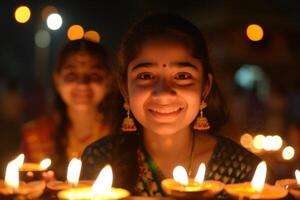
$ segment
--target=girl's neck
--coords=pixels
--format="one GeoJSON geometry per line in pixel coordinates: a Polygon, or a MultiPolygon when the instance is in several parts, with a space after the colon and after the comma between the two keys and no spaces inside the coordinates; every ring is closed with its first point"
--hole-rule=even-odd
{"type": "Polygon", "coordinates": [[[190,152],[193,140],[192,131],[190,127],[186,128],[170,135],[160,135],[149,130],[144,130],[144,143],[147,150],[152,156],[157,157],[157,156],[162,157],[176,155],[180,155],[185,154],[186,156],[190,152]]]}
{"type": "Polygon", "coordinates": [[[71,127],[70,127],[75,133],[78,137],[84,136],[87,134],[91,134],[96,125],[97,126],[98,126],[101,120],[102,115],[95,109],[96,110],[83,111],[85,112],[79,111],[69,109],[68,112],[68,116],[70,120],[71,127]]]}

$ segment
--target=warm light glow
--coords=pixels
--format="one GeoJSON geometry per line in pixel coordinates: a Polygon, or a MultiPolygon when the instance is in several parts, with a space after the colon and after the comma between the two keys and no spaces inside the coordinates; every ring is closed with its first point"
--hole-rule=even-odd
{"type": "Polygon", "coordinates": [[[247,28],[246,33],[248,38],[253,41],[259,41],[263,38],[264,32],[261,26],[260,26],[256,24],[251,24],[253,25],[249,25],[247,28]]]}
{"type": "Polygon", "coordinates": [[[40,167],[44,170],[46,170],[51,164],[51,159],[47,158],[43,160],[40,162],[40,167]]]}
{"type": "Polygon", "coordinates": [[[100,35],[95,31],[91,30],[86,32],[85,31],[84,37],[87,41],[88,40],[99,43],[100,41],[100,35]]]}
{"type": "Polygon", "coordinates": [[[110,165],[106,165],[100,172],[97,178],[92,187],[92,192],[95,196],[99,196],[111,194],[110,193],[113,180],[113,176],[112,169],[110,165]]]}
{"type": "Polygon", "coordinates": [[[63,20],[62,22],[62,18],[59,14],[55,13],[53,13],[49,15],[47,19],[47,25],[49,29],[53,30],[57,30],[61,27],[63,20]]]}
{"type": "Polygon", "coordinates": [[[67,34],[69,40],[75,40],[83,38],[84,33],[84,29],[79,25],[73,25],[69,27],[67,34]]]}
{"type": "Polygon", "coordinates": [[[21,6],[17,8],[15,12],[15,18],[17,22],[21,23],[25,23],[30,19],[31,13],[30,9],[26,6],[21,6]]]}
{"type": "Polygon", "coordinates": [[[241,136],[240,141],[241,145],[247,148],[251,148],[253,139],[252,135],[251,135],[247,133],[246,133],[241,136]]]}
{"type": "Polygon", "coordinates": [[[274,135],[276,136],[273,136],[273,150],[277,151],[278,150],[282,147],[283,143],[283,142],[282,138],[278,135],[274,135]]]}
{"type": "Polygon", "coordinates": [[[251,182],[251,186],[256,190],[258,191],[262,191],[263,188],[265,183],[267,168],[266,163],[267,162],[263,161],[259,163],[256,169],[255,173],[251,182]]]}
{"type": "Polygon", "coordinates": [[[284,148],[282,152],[282,155],[283,159],[288,160],[292,159],[294,157],[295,153],[295,151],[293,147],[289,146],[288,146],[284,148]]]}
{"type": "Polygon", "coordinates": [[[186,171],[184,167],[180,166],[178,166],[174,168],[173,173],[173,178],[175,181],[180,183],[184,185],[188,185],[188,176],[186,171]]]}
{"type": "Polygon", "coordinates": [[[295,173],[296,180],[298,185],[300,185],[300,171],[298,170],[296,170],[295,173]]]}
{"type": "Polygon", "coordinates": [[[73,185],[76,186],[78,184],[80,175],[81,168],[82,164],[81,160],[77,159],[78,158],[73,158],[69,163],[68,167],[67,176],[67,181],[73,185]]]}
{"type": "Polygon", "coordinates": [[[46,21],[48,16],[53,13],[57,13],[58,11],[56,7],[54,6],[47,6],[43,8],[42,13],[42,18],[45,22],[46,21]]]}
{"type": "Polygon", "coordinates": [[[268,137],[267,135],[263,141],[263,149],[267,151],[269,151],[273,149],[273,137],[269,135],[268,137]]]}
{"type": "Polygon", "coordinates": [[[18,157],[14,159],[14,161],[19,169],[20,168],[21,168],[24,162],[25,157],[24,154],[21,154],[17,156],[18,157]]]}
{"type": "Polygon", "coordinates": [[[201,184],[203,183],[205,175],[206,168],[204,163],[201,163],[198,170],[196,175],[195,177],[195,181],[201,184]]]}
{"type": "Polygon", "coordinates": [[[18,189],[19,185],[19,164],[17,159],[14,160],[8,163],[6,170],[5,177],[5,182],[6,184],[14,189],[18,189]]]}
{"type": "Polygon", "coordinates": [[[261,135],[257,135],[255,136],[253,141],[253,145],[255,148],[260,150],[263,149],[263,145],[265,138],[265,136],[264,136],[260,134],[261,135]]]}

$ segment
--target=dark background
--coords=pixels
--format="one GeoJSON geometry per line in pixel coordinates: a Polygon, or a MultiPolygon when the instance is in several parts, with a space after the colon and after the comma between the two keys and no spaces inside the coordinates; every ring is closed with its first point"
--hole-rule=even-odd
{"type": "Polygon", "coordinates": [[[299,0],[254,0],[250,1],[228,0],[193,1],[167,0],[158,1],[154,0],[98,1],[94,0],[78,1],[24,1],[2,0],[0,4],[0,100],[1,165],[16,155],[19,147],[21,126],[26,122],[48,111],[51,107],[51,73],[55,64],[55,59],[58,50],[67,39],[66,31],[70,25],[79,24],[86,30],[93,29],[99,32],[101,36],[101,42],[114,54],[123,35],[131,24],[145,15],[155,12],[171,12],[179,14],[187,18],[197,25],[203,32],[208,42],[212,61],[220,85],[228,102],[231,113],[231,121],[220,133],[238,141],[242,133],[272,135],[279,134],[285,141],[286,145],[291,144],[296,150],[296,157],[291,161],[282,161],[279,154],[260,154],[269,157],[276,157],[286,173],[279,173],[278,177],[287,176],[293,176],[291,166],[300,167],[298,153],[300,144],[289,135],[294,134],[299,140],[300,128],[300,7],[299,0]],[[235,81],[235,74],[244,65],[258,68],[262,78],[252,82],[253,86],[249,88],[244,88],[235,81]],[[42,9],[49,5],[55,6],[63,19],[63,26],[57,31],[48,30],[41,16],[42,9]],[[252,42],[245,35],[246,27],[253,23],[257,23],[263,27],[265,35],[262,41],[252,42]],[[34,35],[40,28],[49,31],[51,38],[50,47],[42,49],[35,46],[34,35]],[[31,18],[26,24],[17,23],[14,18],[14,10],[21,5],[27,5],[31,10],[31,18]]]}

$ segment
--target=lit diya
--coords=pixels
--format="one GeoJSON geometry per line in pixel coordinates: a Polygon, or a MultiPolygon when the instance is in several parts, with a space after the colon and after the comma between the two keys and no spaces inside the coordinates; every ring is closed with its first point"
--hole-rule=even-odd
{"type": "Polygon", "coordinates": [[[111,200],[124,199],[130,196],[130,194],[127,190],[119,188],[115,188],[111,187],[112,185],[113,179],[113,175],[112,170],[110,165],[106,165],[100,172],[96,180],[92,186],[92,187],[73,188],[66,190],[60,191],[58,194],[58,198],[60,199],[85,200],[91,199],[96,200],[111,200]]]}
{"type": "Polygon", "coordinates": [[[173,179],[171,178],[163,180],[161,184],[163,189],[166,194],[172,197],[177,198],[190,199],[211,198],[215,196],[221,192],[224,188],[224,184],[218,181],[204,181],[205,171],[205,166],[202,162],[194,179],[188,177],[186,170],[181,166],[177,166],[173,171],[173,179]]]}
{"type": "Polygon", "coordinates": [[[78,187],[84,187],[92,185],[92,182],[90,181],[79,181],[80,174],[81,170],[82,163],[81,160],[77,159],[78,158],[74,158],[69,162],[67,172],[67,181],[51,181],[47,183],[47,188],[50,192],[55,194],[60,191],[78,187]]]}
{"type": "Polygon", "coordinates": [[[242,198],[249,199],[281,199],[287,196],[287,190],[281,187],[272,185],[266,184],[265,183],[267,168],[266,164],[264,161],[259,163],[256,170],[252,180],[250,184],[250,182],[248,182],[237,184],[232,184],[226,185],[225,189],[228,194],[232,197],[236,199],[244,199],[242,198]]]}
{"type": "Polygon", "coordinates": [[[276,181],[276,185],[283,187],[288,190],[291,195],[296,199],[300,199],[300,171],[296,169],[295,174],[296,179],[284,179],[276,181]]]}
{"type": "MultiPolygon", "coordinates": [[[[51,164],[51,159],[47,158],[38,163],[26,162],[22,164],[22,165],[19,170],[20,170],[22,179],[26,181],[36,180],[40,180],[43,179],[43,173],[47,171],[51,164]]],[[[25,155],[21,154],[20,157],[25,155]]]]}
{"type": "Polygon", "coordinates": [[[19,179],[19,169],[22,164],[22,159],[18,158],[8,163],[6,170],[5,177],[5,181],[1,180],[0,183],[0,198],[3,199],[13,199],[17,198],[24,199],[33,199],[37,198],[42,195],[43,192],[45,188],[45,182],[43,181],[34,181],[26,183],[22,182],[20,184],[19,179]]]}

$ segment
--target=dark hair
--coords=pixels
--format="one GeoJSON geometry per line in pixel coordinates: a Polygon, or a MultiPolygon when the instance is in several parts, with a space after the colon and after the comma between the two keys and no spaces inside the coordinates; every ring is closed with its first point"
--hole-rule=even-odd
{"type": "MultiPolygon", "coordinates": [[[[68,140],[67,139],[67,129],[71,126],[67,113],[67,106],[61,97],[57,90],[54,89],[54,96],[55,116],[56,128],[54,136],[55,146],[55,150],[54,167],[58,169],[57,176],[64,176],[65,172],[60,172],[60,169],[66,170],[67,160],[67,156],[66,149],[68,140]]],[[[108,54],[105,49],[101,44],[82,39],[78,40],[70,41],[64,45],[59,53],[56,66],[54,72],[59,74],[63,68],[64,64],[69,57],[79,52],[84,52],[94,56],[99,59],[102,65],[97,65],[106,73],[106,77],[113,76],[113,71],[112,66],[109,59],[108,54]]],[[[120,125],[120,118],[118,118],[117,112],[120,106],[120,102],[121,97],[117,89],[117,85],[113,84],[99,106],[98,111],[103,114],[103,123],[111,125],[111,129],[112,133],[118,132],[120,125]]]]}
{"type": "MultiPolygon", "coordinates": [[[[191,51],[192,56],[201,60],[204,71],[204,81],[208,80],[208,74],[214,75],[212,67],[209,61],[208,48],[202,33],[196,26],[187,20],[175,14],[163,13],[150,15],[134,25],[131,28],[124,37],[120,47],[118,56],[119,64],[119,85],[124,86],[127,81],[127,75],[128,65],[137,55],[146,41],[157,39],[169,40],[182,43],[185,46],[191,51]]],[[[208,106],[204,111],[204,113],[207,117],[211,126],[210,133],[216,133],[226,122],[228,118],[228,112],[225,103],[215,79],[213,79],[212,87],[207,99],[208,106]]]]}

